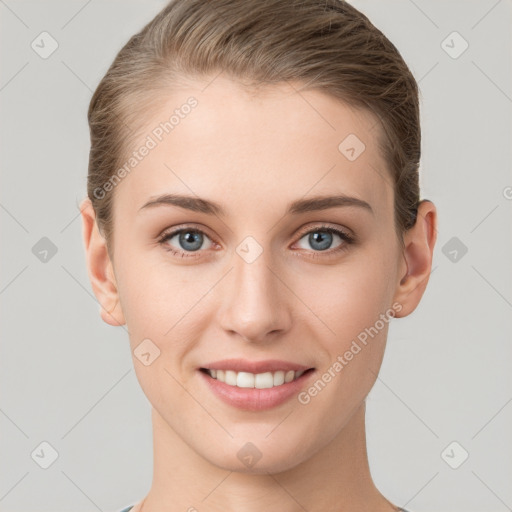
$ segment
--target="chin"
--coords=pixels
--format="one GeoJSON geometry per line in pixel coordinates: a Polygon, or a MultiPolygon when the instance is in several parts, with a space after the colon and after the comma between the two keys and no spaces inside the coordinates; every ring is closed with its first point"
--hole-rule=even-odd
{"type": "Polygon", "coordinates": [[[273,457],[272,460],[263,460],[263,457],[251,466],[245,464],[238,459],[226,461],[227,460],[222,460],[217,463],[214,461],[210,461],[215,465],[221,469],[238,473],[259,475],[276,474],[289,470],[298,465],[300,461],[296,461],[289,456],[284,456],[280,458],[273,457]]]}
{"type": "Polygon", "coordinates": [[[285,447],[281,441],[276,437],[276,444],[265,442],[263,438],[259,444],[257,440],[253,442],[249,441],[245,443],[236,443],[236,448],[232,451],[231,446],[226,449],[223,453],[210,453],[206,458],[214,465],[224,470],[247,474],[274,474],[287,471],[295,467],[303,462],[307,458],[307,454],[297,449],[298,443],[293,443],[294,446],[285,447]]]}

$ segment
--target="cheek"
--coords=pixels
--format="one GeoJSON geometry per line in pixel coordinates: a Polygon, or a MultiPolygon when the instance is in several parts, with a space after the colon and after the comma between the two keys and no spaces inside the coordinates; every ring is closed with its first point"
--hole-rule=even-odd
{"type": "Polygon", "coordinates": [[[181,272],[177,266],[173,269],[170,265],[166,265],[162,258],[157,261],[150,252],[158,252],[158,250],[137,253],[132,249],[126,251],[118,263],[118,287],[124,315],[129,327],[141,329],[146,325],[153,326],[152,332],[157,326],[162,333],[169,328],[174,317],[180,314],[188,301],[184,295],[197,295],[197,285],[187,282],[186,273],[181,272]],[[163,324],[168,324],[164,331],[163,324]]]}
{"type": "Polygon", "coordinates": [[[174,379],[183,380],[181,362],[186,360],[186,355],[202,327],[197,321],[197,311],[194,306],[205,292],[199,280],[191,283],[179,269],[171,270],[169,266],[155,265],[143,258],[136,258],[132,256],[121,260],[118,282],[119,295],[129,337],[135,371],[142,389],[152,404],[165,404],[171,394],[174,400],[186,399],[182,389],[174,379]],[[149,353],[148,359],[143,358],[149,353]]]}
{"type": "Polygon", "coordinates": [[[302,295],[308,297],[308,304],[312,311],[334,332],[331,337],[339,342],[349,341],[361,331],[372,325],[379,319],[379,315],[388,309],[390,292],[388,273],[382,262],[371,258],[361,259],[358,263],[345,266],[341,265],[323,276],[308,281],[302,291],[302,295]]]}
{"type": "Polygon", "coordinates": [[[318,378],[325,383],[326,392],[318,392],[317,389],[323,389],[324,384],[315,384],[305,392],[315,397],[315,402],[320,409],[330,410],[338,418],[339,426],[349,417],[349,412],[355,409],[369,392],[374,384],[382,363],[389,323],[393,314],[388,303],[389,289],[388,274],[382,261],[370,258],[360,264],[338,268],[336,274],[317,283],[316,292],[309,295],[309,306],[322,321],[315,323],[316,340],[326,354],[318,378]],[[381,315],[386,315],[387,321],[382,320],[381,315]]]}
{"type": "MultiPolygon", "coordinates": [[[[197,319],[206,316],[200,313],[204,305],[201,298],[209,292],[211,278],[198,278],[198,273],[193,266],[185,267],[173,266],[162,260],[156,261],[149,258],[130,256],[120,262],[119,280],[118,285],[122,309],[130,335],[132,351],[147,337],[154,342],[163,355],[172,350],[174,360],[186,348],[188,343],[198,335],[198,330],[204,327],[197,319]]],[[[168,365],[171,359],[167,358],[168,365]]]]}

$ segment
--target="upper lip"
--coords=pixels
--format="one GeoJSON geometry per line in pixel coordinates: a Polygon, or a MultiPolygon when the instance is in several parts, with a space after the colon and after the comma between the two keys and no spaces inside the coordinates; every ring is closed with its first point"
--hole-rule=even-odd
{"type": "Polygon", "coordinates": [[[296,371],[305,371],[311,368],[307,366],[291,362],[280,360],[251,361],[243,359],[226,359],[209,363],[201,367],[202,368],[220,370],[231,370],[237,372],[247,372],[256,374],[260,373],[280,371],[279,370],[287,371],[291,370],[296,371]]]}

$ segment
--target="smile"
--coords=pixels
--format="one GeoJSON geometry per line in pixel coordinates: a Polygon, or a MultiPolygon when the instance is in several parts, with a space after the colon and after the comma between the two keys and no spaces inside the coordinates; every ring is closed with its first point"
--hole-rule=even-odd
{"type": "Polygon", "coordinates": [[[265,389],[280,386],[298,379],[306,370],[295,371],[291,370],[288,371],[280,370],[273,372],[267,372],[255,374],[248,372],[228,370],[212,369],[201,368],[201,371],[206,372],[212,378],[231,386],[242,388],[248,388],[265,389]]]}

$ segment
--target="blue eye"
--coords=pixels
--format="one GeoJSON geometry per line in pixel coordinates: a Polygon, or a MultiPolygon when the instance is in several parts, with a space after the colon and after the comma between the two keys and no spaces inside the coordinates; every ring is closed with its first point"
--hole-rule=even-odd
{"type": "Polygon", "coordinates": [[[339,253],[348,249],[348,247],[356,241],[354,237],[343,230],[326,225],[318,226],[311,230],[305,232],[298,242],[305,238],[308,244],[314,249],[310,255],[314,258],[325,258],[336,257],[339,253]],[[332,245],[334,236],[335,236],[342,240],[342,243],[332,249],[329,248],[332,245]]]}
{"type": "Polygon", "coordinates": [[[190,257],[186,252],[196,252],[201,249],[205,237],[209,239],[203,231],[196,229],[186,228],[184,229],[180,229],[164,235],[159,239],[159,243],[165,246],[166,249],[176,255],[180,255],[183,257],[190,257]],[[178,251],[168,246],[168,242],[177,237],[177,243],[179,244],[178,251]]]}
{"type": "Polygon", "coordinates": [[[336,232],[332,229],[326,230],[328,229],[322,230],[317,229],[309,232],[301,239],[306,239],[310,246],[317,251],[324,251],[330,248],[333,242],[334,237],[337,236],[340,238],[344,238],[340,234],[336,232]]]}

